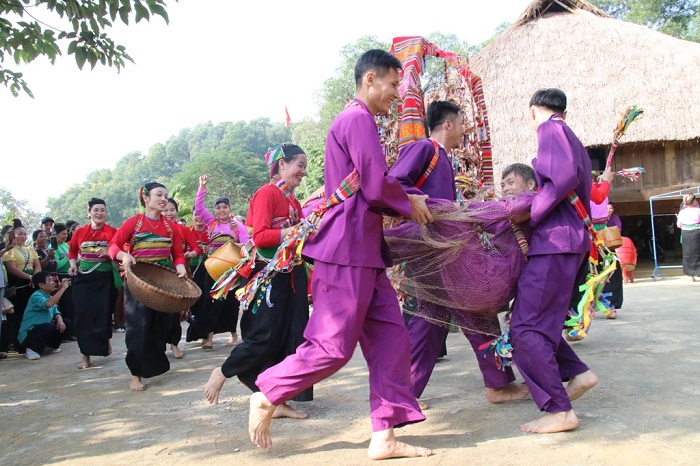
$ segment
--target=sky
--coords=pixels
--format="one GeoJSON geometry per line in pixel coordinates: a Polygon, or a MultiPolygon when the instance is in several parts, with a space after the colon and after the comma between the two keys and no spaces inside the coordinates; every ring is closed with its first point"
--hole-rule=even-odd
{"type": "MultiPolygon", "coordinates": [[[[0,86],[0,185],[41,213],[46,210],[46,198],[55,197],[96,169],[113,168],[121,157],[136,150],[146,153],[153,144],[164,143],[182,130],[210,121],[214,124],[265,117],[283,123],[285,105],[292,120],[318,116],[317,93],[340,65],[340,49],[367,34],[387,43],[397,36],[419,35],[430,38],[432,32],[452,33],[472,45],[490,38],[499,24],[516,20],[532,0],[473,1],[438,3],[440,9],[421,14],[428,2],[415,0],[333,3],[306,0],[284,1],[181,0],[177,3],[168,2],[169,26],[159,17],[130,26],[117,25],[107,32],[116,43],[124,45],[135,63],[129,63],[118,74],[117,69],[99,66],[79,70],[72,55],[59,56],[53,66],[43,57],[28,65],[17,66],[10,60],[2,64],[7,68],[23,72],[35,99],[22,94],[14,98],[8,89],[0,86]]],[[[31,13],[52,26],[60,27],[58,19],[35,10],[31,13]]]]}

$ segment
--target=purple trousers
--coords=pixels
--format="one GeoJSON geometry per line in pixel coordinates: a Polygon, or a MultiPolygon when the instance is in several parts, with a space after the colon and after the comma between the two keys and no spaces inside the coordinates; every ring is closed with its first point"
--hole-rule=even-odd
{"type": "Polygon", "coordinates": [[[513,358],[531,393],[534,401],[543,412],[566,412],[572,407],[562,381],[587,371],[588,367],[577,356],[562,336],[563,327],[576,279],[581,267],[585,267],[586,253],[578,254],[559,254],[530,256],[518,282],[517,294],[511,320],[510,336],[513,347],[513,358]]]}
{"type": "Polygon", "coordinates": [[[312,280],[314,307],[304,334],[305,341],[297,348],[296,352],[258,376],[256,385],[275,406],[290,399],[305,389],[337,372],[350,360],[359,341],[369,372],[370,404],[372,428],[375,432],[425,420],[411,389],[409,337],[400,310],[397,298],[384,269],[335,265],[316,260],[312,280]]]}
{"type": "MultiPolygon", "coordinates": [[[[411,379],[414,395],[419,399],[427,385],[435,366],[443,342],[448,329],[430,322],[419,316],[413,316],[408,323],[408,328],[411,346],[411,379]]],[[[493,336],[475,333],[464,330],[464,334],[470,343],[476,356],[485,386],[489,388],[503,388],[515,380],[512,368],[507,367],[503,371],[497,367],[493,357],[484,358],[478,348],[482,344],[493,340],[493,336]]]]}

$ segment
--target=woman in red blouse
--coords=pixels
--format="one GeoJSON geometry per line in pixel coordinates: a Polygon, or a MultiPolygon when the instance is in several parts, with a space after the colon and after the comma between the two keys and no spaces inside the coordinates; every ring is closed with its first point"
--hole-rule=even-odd
{"type": "Polygon", "coordinates": [[[70,267],[67,273],[73,277],[72,286],[74,319],[73,323],[74,331],[83,359],[78,368],[82,370],[91,366],[91,356],[109,356],[112,351],[111,345],[112,327],[111,317],[117,297],[117,288],[123,287],[115,265],[108,256],[108,245],[117,230],[105,222],[107,213],[105,200],[92,198],[87,205],[90,223],[77,229],[73,235],[68,254],[70,267]]]}
{"type": "MultiPolygon", "coordinates": [[[[141,188],[140,201],[146,212],[127,219],[118,230],[110,242],[108,251],[111,259],[121,261],[123,268],[138,262],[148,262],[170,267],[174,266],[179,276],[183,279],[187,276],[179,229],[162,215],[167,205],[168,195],[166,187],[159,183],[149,183],[141,188]]],[[[143,377],[150,378],[167,372],[171,368],[165,352],[167,337],[172,320],[170,314],[155,311],[135,299],[126,286],[124,291],[126,322],[126,330],[125,341],[127,349],[126,362],[132,374],[130,385],[131,391],[143,391],[146,387],[142,381],[143,377]]]]}
{"type": "MultiPolygon", "coordinates": [[[[290,273],[279,273],[273,277],[269,285],[260,289],[254,302],[241,318],[242,343],[235,347],[221,368],[214,369],[205,387],[205,396],[210,403],[217,403],[220,392],[227,378],[235,376],[253,392],[260,391],[254,382],[262,371],[283,360],[287,355],[292,354],[303,341],[303,333],[308,321],[309,309],[307,290],[307,269],[305,263],[295,266],[290,273]]],[[[282,241],[303,216],[301,205],[294,195],[295,188],[299,186],[306,173],[307,156],[298,145],[286,144],[266,155],[266,161],[270,168],[271,181],[256,192],[250,203],[246,224],[251,228],[256,257],[256,265],[253,274],[261,270],[274,255],[282,241]]],[[[308,415],[283,403],[276,408],[275,417],[304,418],[308,415]]],[[[313,386],[295,397],[296,402],[313,400],[313,386]]]]}

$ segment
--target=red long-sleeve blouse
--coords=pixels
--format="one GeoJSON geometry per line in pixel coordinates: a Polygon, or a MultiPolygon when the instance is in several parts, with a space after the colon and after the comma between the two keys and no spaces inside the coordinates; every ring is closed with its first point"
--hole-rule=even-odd
{"type": "Polygon", "coordinates": [[[253,239],[257,247],[264,248],[278,246],[281,242],[281,229],[292,226],[291,222],[286,222],[278,226],[280,219],[289,218],[290,214],[290,205],[296,212],[299,218],[303,216],[300,202],[294,198],[287,198],[278,187],[273,184],[267,184],[259,189],[253,197],[250,203],[246,221],[246,225],[252,228],[253,232],[253,239]]]}

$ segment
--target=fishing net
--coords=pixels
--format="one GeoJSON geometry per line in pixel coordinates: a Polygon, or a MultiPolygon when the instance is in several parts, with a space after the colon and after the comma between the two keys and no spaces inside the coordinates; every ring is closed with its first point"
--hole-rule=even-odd
{"type": "Polygon", "coordinates": [[[511,228],[510,218],[529,211],[532,193],[515,200],[480,202],[494,197],[493,175],[488,117],[480,78],[470,70],[467,62],[458,55],[441,49],[423,37],[412,36],[394,38],[391,52],[402,62],[403,72],[400,87],[401,100],[395,113],[378,121],[380,136],[388,166],[392,166],[401,147],[426,138],[425,109],[434,100],[450,101],[460,107],[464,123],[462,144],[448,154],[454,169],[458,203],[430,200],[430,207],[436,222],[422,227],[412,223],[397,224],[397,219],[385,217],[385,235],[397,265],[389,273],[406,312],[415,314],[439,325],[455,324],[467,331],[499,336],[501,332],[496,315],[513,298],[518,277],[526,259],[520,246],[525,242],[521,230],[511,228]],[[424,92],[421,80],[428,56],[443,60],[444,76],[443,82],[431,91],[424,92]]]}
{"type": "Polygon", "coordinates": [[[389,273],[407,312],[420,316],[436,324],[447,326],[453,323],[470,332],[499,336],[501,332],[496,315],[507,307],[510,300],[514,298],[517,282],[525,263],[525,255],[518,237],[520,227],[513,227],[510,220],[529,212],[535,192],[526,192],[514,198],[507,198],[497,201],[475,201],[459,204],[442,200],[428,200],[428,205],[435,220],[433,224],[421,225],[409,222],[384,231],[396,266],[389,273]]]}

